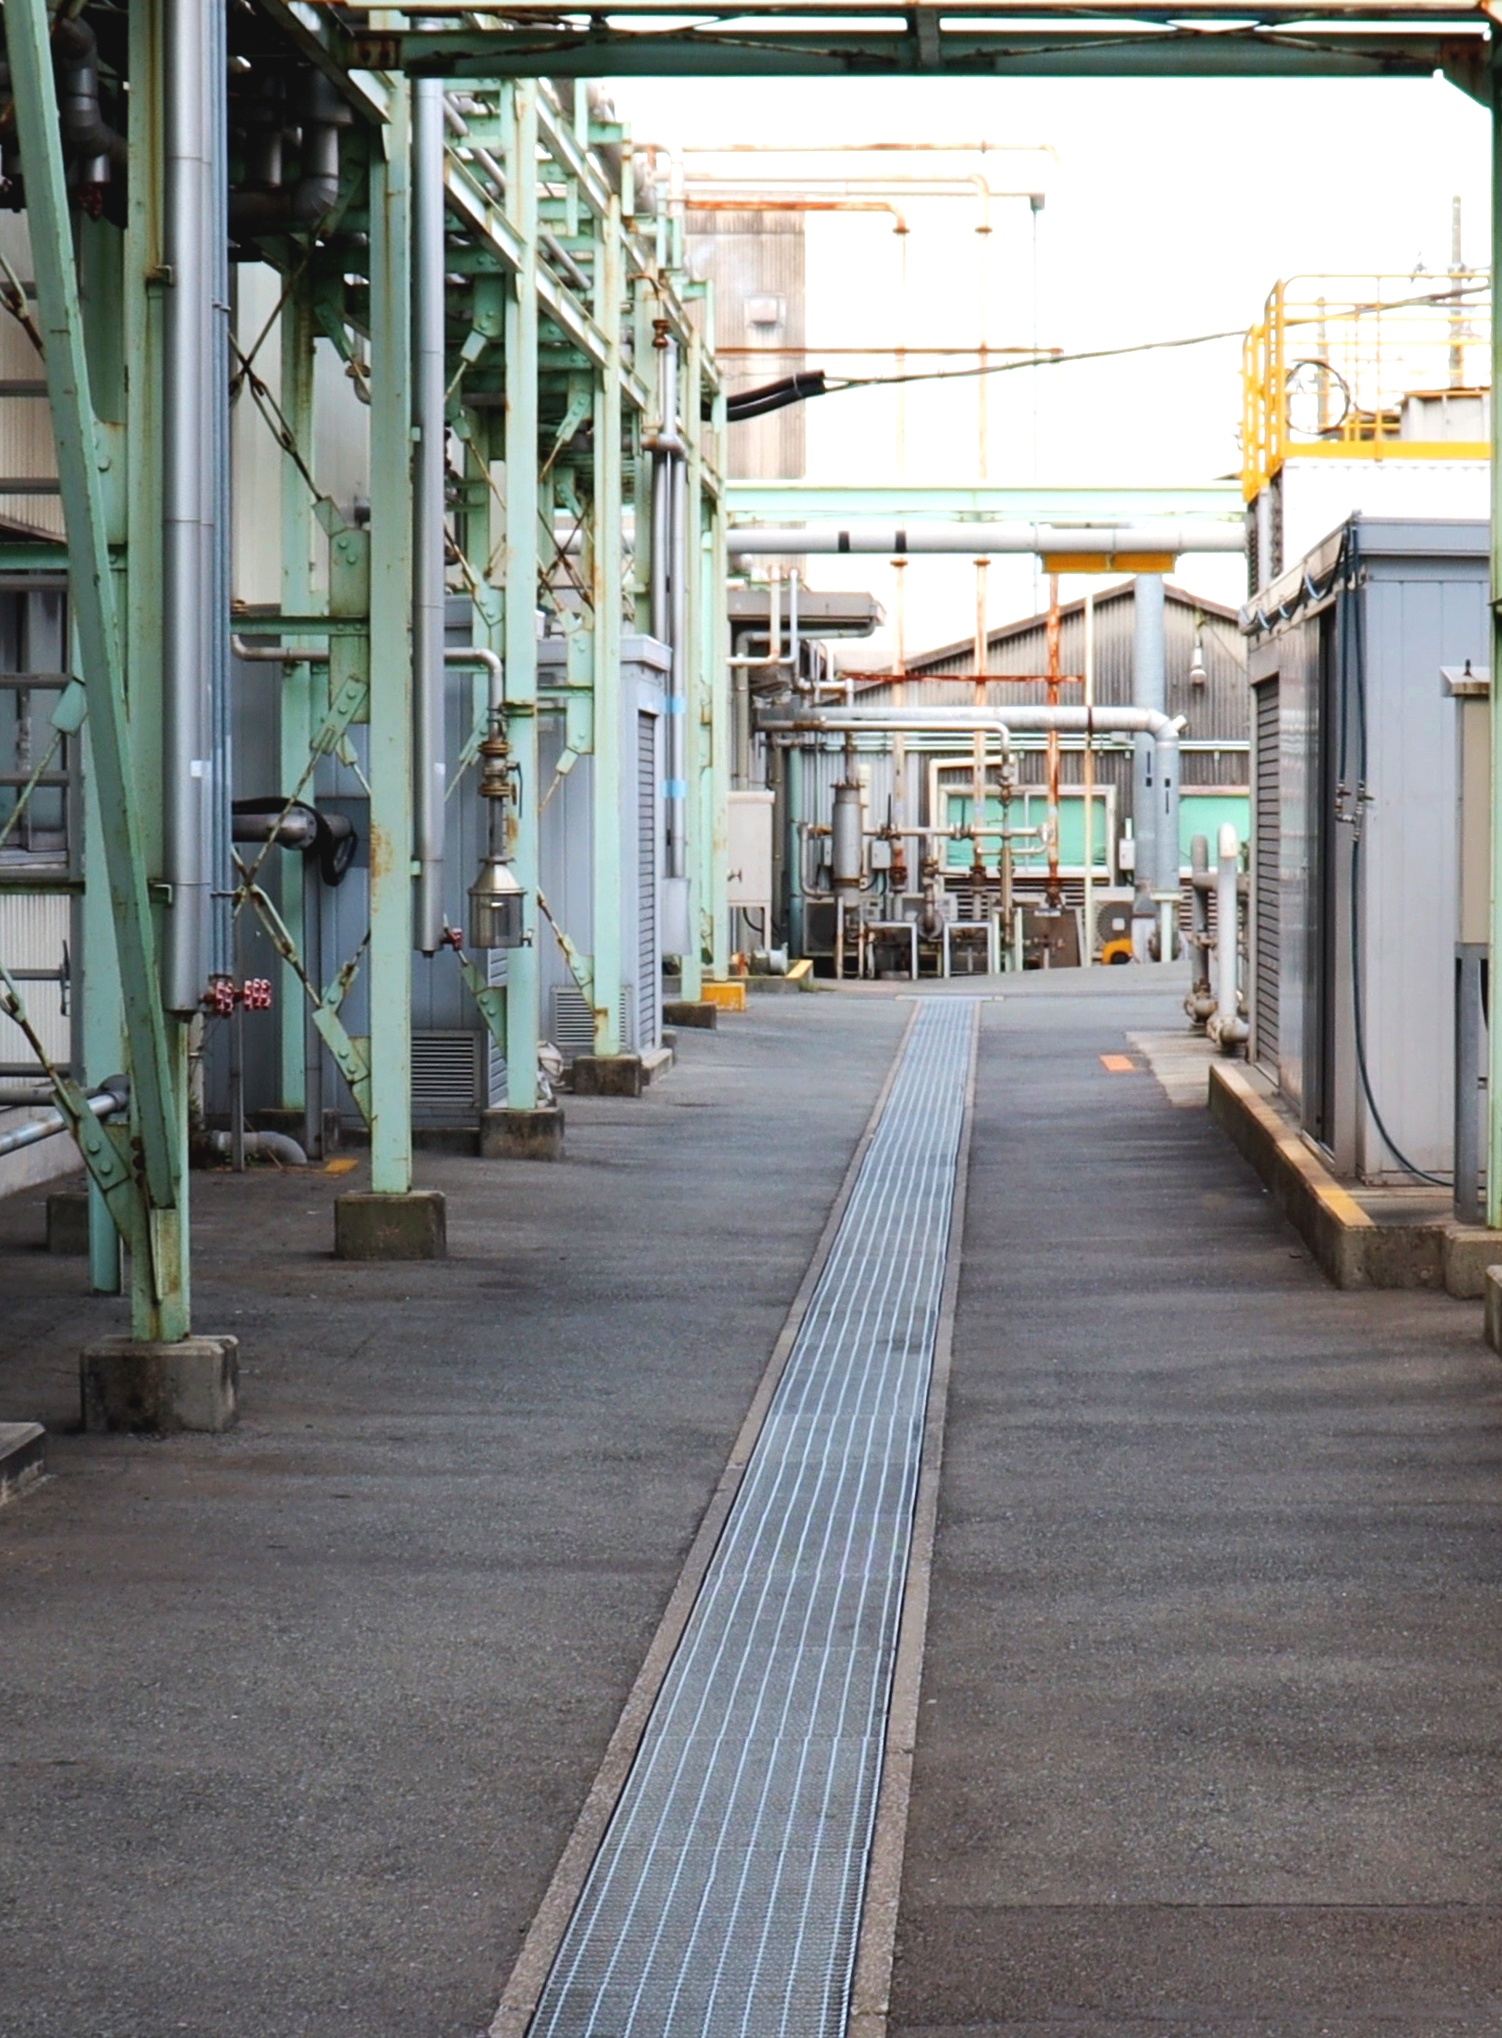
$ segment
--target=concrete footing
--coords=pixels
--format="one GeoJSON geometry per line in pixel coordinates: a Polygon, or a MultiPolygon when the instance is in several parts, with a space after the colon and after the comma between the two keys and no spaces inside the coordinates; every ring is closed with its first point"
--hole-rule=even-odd
{"type": "Polygon", "coordinates": [[[479,1150],[481,1158],[560,1161],[564,1153],[564,1113],[559,1107],[501,1108],[482,1110],[479,1125],[479,1150]]]}
{"type": "Polygon", "coordinates": [[[0,1423],[0,1504],[7,1502],[45,1473],[45,1432],[41,1424],[34,1422],[0,1423]]]}
{"type": "Polygon", "coordinates": [[[1483,1324],[1485,1340],[1495,1352],[1502,1354],[1502,1265],[1491,1265],[1485,1270],[1484,1285],[1484,1313],[1483,1324]]]}
{"type": "Polygon", "coordinates": [[[335,1198],[335,1257],[354,1260],[422,1260],[446,1257],[446,1205],[441,1191],[411,1191],[401,1194],[349,1191],[335,1198]]]}
{"type": "Polygon", "coordinates": [[[87,1190],[69,1189],[51,1192],[46,1199],[46,1246],[50,1253],[68,1255],[85,1255],[89,1249],[89,1195],[87,1190]]]}
{"type": "Polygon", "coordinates": [[[664,1004],[662,1015],[664,1024],[676,1027],[715,1030],[718,1026],[719,1006],[707,1000],[675,1000],[664,1004]]]}
{"type": "Polygon", "coordinates": [[[633,1053],[616,1056],[577,1056],[572,1065],[573,1090],[576,1095],[602,1097],[639,1097],[646,1086],[647,1078],[641,1057],[633,1053]]]}
{"type": "Polygon", "coordinates": [[[83,1428],[89,1432],[142,1431],[156,1433],[195,1431],[217,1433],[231,1428],[236,1420],[238,1339],[231,1337],[190,1337],[174,1343],[139,1341],[124,1336],[106,1339],[85,1348],[81,1356],[80,1377],[83,1428]]]}

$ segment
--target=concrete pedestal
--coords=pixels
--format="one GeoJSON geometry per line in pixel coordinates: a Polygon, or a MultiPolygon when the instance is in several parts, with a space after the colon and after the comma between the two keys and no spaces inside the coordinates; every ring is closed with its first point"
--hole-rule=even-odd
{"type": "Polygon", "coordinates": [[[46,1242],[49,1253],[71,1255],[86,1255],[89,1249],[89,1191],[69,1189],[50,1193],[46,1200],[46,1242]]]}
{"type": "Polygon", "coordinates": [[[646,1086],[646,1077],[641,1057],[632,1053],[616,1056],[577,1056],[572,1065],[573,1085],[575,1095],[603,1097],[639,1097],[646,1086]]]}
{"type": "Polygon", "coordinates": [[[662,1017],[665,1025],[687,1028],[718,1029],[719,1006],[707,1000],[674,1000],[664,1004],[662,1017]]]}
{"type": "Polygon", "coordinates": [[[479,1125],[479,1150],[482,1158],[560,1161],[564,1152],[564,1113],[559,1107],[501,1108],[482,1110],[479,1125]]]}
{"type": "Polygon", "coordinates": [[[81,1356],[80,1373],[83,1428],[89,1432],[144,1431],[158,1433],[189,1431],[220,1432],[232,1427],[236,1419],[238,1339],[227,1337],[190,1337],[175,1343],[157,1343],[116,1336],[86,1347],[81,1356]]]}
{"type": "Polygon", "coordinates": [[[1492,1265],[1486,1269],[1484,1291],[1484,1333],[1486,1341],[1494,1351],[1502,1355],[1502,1265],[1492,1265]]]}
{"type": "Polygon", "coordinates": [[[38,1422],[0,1423],[0,1505],[45,1474],[45,1431],[38,1422]]]}
{"type": "Polygon", "coordinates": [[[381,1194],[365,1191],[350,1191],[335,1198],[335,1257],[353,1260],[415,1260],[436,1259],[446,1257],[446,1205],[441,1191],[412,1191],[402,1194],[381,1194]]]}

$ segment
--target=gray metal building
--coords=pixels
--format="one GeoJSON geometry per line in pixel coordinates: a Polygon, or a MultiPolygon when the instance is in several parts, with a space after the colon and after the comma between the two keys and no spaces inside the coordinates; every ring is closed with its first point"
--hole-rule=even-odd
{"type": "MultiPolygon", "coordinates": [[[[690,212],[686,246],[689,272],[713,284],[716,356],[728,395],[791,375],[805,367],[805,240],[802,214],[759,209],[716,212],[696,207],[690,212]]],[[[765,416],[740,423],[727,435],[726,474],[732,478],[777,479],[802,477],[805,470],[805,412],[799,403],[765,416]]]]}
{"type": "Polygon", "coordinates": [[[1341,1175],[1369,1182],[1408,1180],[1411,1169],[1444,1175],[1452,1162],[1459,779],[1456,713],[1441,667],[1487,669],[1488,526],[1483,522],[1357,519],[1342,526],[1243,611],[1253,701],[1255,786],[1252,871],[1251,1053],[1341,1175]]]}

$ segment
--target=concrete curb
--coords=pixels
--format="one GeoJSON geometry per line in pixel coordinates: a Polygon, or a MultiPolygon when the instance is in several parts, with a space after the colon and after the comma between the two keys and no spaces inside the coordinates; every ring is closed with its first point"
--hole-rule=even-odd
{"type": "Polygon", "coordinates": [[[1379,1224],[1329,1171],[1299,1135],[1258,1091],[1242,1064],[1218,1062],[1209,1067],[1209,1113],[1259,1175],[1279,1211],[1302,1236],[1327,1278],[1338,1288],[1433,1289],[1460,1299],[1479,1299],[1488,1293],[1489,1268],[1502,1258],[1502,1234],[1449,1221],[1379,1224]]]}

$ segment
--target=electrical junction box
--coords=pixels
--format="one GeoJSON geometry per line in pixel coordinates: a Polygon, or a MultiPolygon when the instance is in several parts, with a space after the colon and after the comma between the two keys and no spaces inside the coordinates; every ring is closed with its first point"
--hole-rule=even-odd
{"type": "Polygon", "coordinates": [[[873,872],[888,871],[893,867],[894,842],[889,838],[877,836],[871,842],[869,848],[869,867],[873,872]]]}
{"type": "Polygon", "coordinates": [[[772,849],[774,792],[763,789],[732,790],[728,796],[728,903],[731,909],[756,913],[770,911],[772,899],[772,849]]]}

